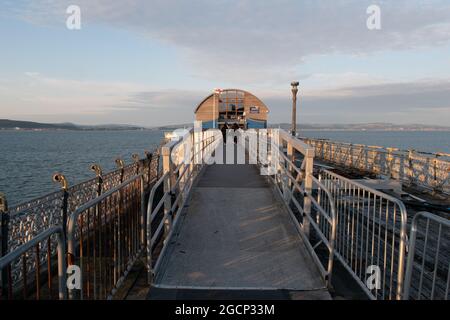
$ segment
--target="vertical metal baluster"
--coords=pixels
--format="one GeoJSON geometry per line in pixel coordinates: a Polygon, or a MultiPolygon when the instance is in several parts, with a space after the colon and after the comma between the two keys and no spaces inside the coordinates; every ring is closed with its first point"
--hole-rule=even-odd
{"type": "MultiPolygon", "coordinates": [[[[429,225],[430,221],[427,217],[426,224],[425,237],[424,241],[424,245],[422,255],[422,263],[420,271],[420,275],[418,289],[418,293],[417,300],[421,300],[421,293],[423,281],[424,268],[426,259],[426,253],[428,242],[428,237],[429,225]]],[[[414,254],[412,251],[410,254],[414,254]]]]}
{"type": "Polygon", "coordinates": [[[40,243],[38,243],[35,248],[36,250],[35,262],[36,266],[35,277],[36,277],[35,282],[36,280],[36,300],[40,300],[40,261],[39,259],[40,255],[40,251],[39,249],[40,243]]]}
{"type": "Polygon", "coordinates": [[[91,256],[93,257],[89,260],[92,261],[93,269],[92,276],[93,274],[93,283],[92,287],[93,291],[93,295],[94,299],[98,299],[100,298],[99,287],[98,276],[97,278],[98,270],[98,265],[97,256],[99,251],[97,241],[98,243],[98,234],[97,236],[98,228],[97,213],[96,209],[93,213],[91,209],[89,209],[89,216],[93,214],[92,221],[92,250],[91,256]]]}
{"type": "Polygon", "coordinates": [[[353,270],[356,270],[356,266],[354,262],[354,256],[355,236],[355,198],[356,190],[355,186],[351,186],[351,194],[352,198],[351,203],[351,211],[350,209],[351,215],[351,236],[350,253],[351,261],[350,259],[350,264],[353,270]]]}
{"type": "Polygon", "coordinates": [[[361,267],[358,262],[360,262],[358,260],[360,249],[361,242],[360,239],[359,229],[360,224],[359,222],[361,213],[360,208],[360,189],[361,188],[357,187],[357,198],[356,213],[355,211],[356,217],[356,236],[355,255],[355,274],[358,274],[358,266],[361,267]]]}
{"type": "Polygon", "coordinates": [[[370,192],[367,192],[367,198],[368,202],[367,207],[367,214],[365,214],[366,220],[366,240],[365,253],[364,268],[363,272],[365,276],[364,278],[366,279],[366,275],[365,273],[367,269],[368,265],[368,260],[369,242],[370,224],[370,220],[371,202],[371,196],[370,192]]]}
{"type": "MultiPolygon", "coordinates": [[[[88,300],[91,295],[92,288],[90,278],[91,280],[92,273],[91,269],[92,261],[91,244],[92,238],[91,223],[91,210],[88,209],[88,210],[82,213],[82,215],[86,214],[86,260],[87,258],[86,269],[87,275],[86,279],[88,279],[86,289],[88,293],[88,300]]],[[[95,268],[94,271],[95,273],[95,268]]],[[[94,286],[95,288],[95,283],[94,286]]]]}
{"type": "MultiPolygon", "coordinates": [[[[99,280],[98,278],[100,298],[106,298],[104,284],[104,275],[103,271],[104,267],[104,263],[103,258],[104,260],[103,239],[104,238],[103,231],[103,224],[101,210],[98,210],[95,214],[97,219],[98,237],[98,270],[99,280]]],[[[102,200],[99,205],[99,209],[101,209],[101,205],[105,202],[102,200]]]]}
{"type": "Polygon", "coordinates": [[[439,228],[437,240],[436,255],[435,253],[434,266],[433,275],[432,288],[430,296],[431,301],[432,300],[434,300],[435,291],[437,272],[439,260],[440,245],[441,241],[442,224],[439,224],[439,228]]]}
{"type": "Polygon", "coordinates": [[[105,285],[107,289],[108,294],[110,294],[112,289],[111,282],[111,240],[112,235],[110,231],[110,212],[111,208],[110,205],[111,197],[105,198],[104,211],[105,235],[105,285]]]}
{"type": "MultiPolygon", "coordinates": [[[[87,272],[85,276],[84,272],[85,270],[84,265],[84,261],[83,242],[84,236],[83,229],[84,225],[83,220],[83,212],[78,218],[78,228],[80,233],[79,246],[79,261],[82,277],[81,282],[80,299],[83,300],[84,298],[84,287],[85,289],[84,282],[85,280],[89,281],[89,266],[87,266],[87,272]]],[[[89,228],[88,231],[88,235],[87,235],[89,238],[89,228]]]]}
{"type": "Polygon", "coordinates": [[[391,258],[390,263],[391,267],[391,271],[390,272],[391,276],[389,290],[389,299],[392,299],[392,291],[395,275],[395,269],[394,271],[395,263],[395,249],[396,245],[395,241],[396,237],[395,232],[396,228],[397,210],[397,206],[395,206],[393,212],[392,219],[393,223],[392,230],[392,239],[391,258]]]}
{"type": "MultiPolygon", "coordinates": [[[[381,197],[379,197],[379,204],[378,223],[377,248],[376,253],[377,251],[376,262],[377,260],[376,265],[378,267],[380,267],[380,258],[381,238],[382,221],[383,203],[383,198],[381,197]]],[[[376,288],[375,293],[376,291],[376,295],[378,295],[378,288],[376,288]]]]}
{"type": "Polygon", "coordinates": [[[388,200],[386,204],[385,221],[385,227],[384,246],[384,250],[383,261],[384,259],[383,266],[383,285],[382,283],[383,288],[382,293],[383,299],[385,299],[386,283],[386,279],[387,259],[387,253],[388,247],[387,249],[388,241],[388,233],[389,219],[389,215],[390,201],[388,200]]]}
{"type": "Polygon", "coordinates": [[[23,281],[23,297],[25,301],[27,298],[27,270],[26,265],[27,255],[25,252],[22,256],[22,269],[23,275],[22,273],[23,281]]]}
{"type": "Polygon", "coordinates": [[[114,268],[114,277],[113,281],[115,285],[116,284],[118,279],[118,271],[119,267],[118,260],[119,260],[118,255],[119,250],[118,247],[119,232],[118,225],[118,205],[119,207],[118,200],[118,193],[116,193],[112,194],[112,196],[115,201],[114,205],[113,222],[113,248],[114,254],[113,252],[114,268]]]}
{"type": "Polygon", "coordinates": [[[447,280],[445,293],[444,296],[444,300],[448,300],[449,295],[450,283],[450,264],[449,262],[448,269],[447,280]]]}
{"type": "Polygon", "coordinates": [[[48,296],[50,300],[52,297],[52,282],[51,263],[51,240],[50,237],[47,241],[47,283],[49,294],[48,296]]]}
{"type": "Polygon", "coordinates": [[[349,223],[348,202],[348,196],[349,198],[348,189],[349,184],[346,180],[344,183],[344,198],[343,200],[344,204],[343,208],[344,220],[344,224],[343,228],[344,232],[343,247],[343,253],[346,258],[346,261],[349,261],[348,249],[349,245],[348,246],[349,238],[349,223]]]}
{"type": "Polygon", "coordinates": [[[371,233],[372,237],[371,242],[371,250],[370,265],[371,265],[375,264],[373,263],[375,248],[375,229],[376,223],[375,225],[376,219],[376,207],[377,195],[375,194],[373,194],[374,198],[373,197],[373,202],[372,221],[372,229],[371,233]]]}

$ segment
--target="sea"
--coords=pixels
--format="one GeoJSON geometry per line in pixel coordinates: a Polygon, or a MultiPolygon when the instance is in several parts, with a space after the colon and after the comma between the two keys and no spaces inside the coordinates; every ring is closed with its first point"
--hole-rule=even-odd
{"type": "MultiPolygon", "coordinates": [[[[158,146],[164,134],[161,130],[106,131],[40,131],[0,130],[0,192],[5,194],[9,204],[11,206],[42,196],[58,189],[58,185],[52,182],[52,175],[57,172],[63,173],[71,185],[93,177],[94,173],[88,169],[94,163],[99,164],[105,172],[115,169],[115,159],[120,157],[128,163],[132,162],[131,155],[136,152],[143,158],[145,150],[152,151],[158,146]]],[[[304,130],[299,132],[301,137],[323,138],[338,141],[405,149],[413,149],[426,152],[437,152],[450,153],[450,131],[442,132],[432,131],[322,131],[304,130]]]]}

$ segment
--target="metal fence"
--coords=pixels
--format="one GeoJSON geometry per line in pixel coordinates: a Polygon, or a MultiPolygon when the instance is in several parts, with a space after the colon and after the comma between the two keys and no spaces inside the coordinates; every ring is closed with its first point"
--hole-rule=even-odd
{"type": "MultiPolygon", "coordinates": [[[[79,208],[84,208],[101,198],[106,201],[95,205],[98,219],[104,219],[98,215],[112,211],[111,202],[118,204],[115,193],[130,197],[121,199],[124,203],[121,208],[127,208],[125,203],[129,201],[136,206],[135,199],[128,194],[129,185],[124,185],[125,181],[139,177],[139,191],[148,194],[151,188],[158,178],[160,163],[159,148],[153,153],[145,153],[145,158],[141,159],[136,154],[132,156],[133,163],[126,165],[122,159],[116,159],[117,169],[104,175],[99,165],[91,165],[91,170],[95,172],[96,177],[70,187],[64,176],[56,173],[53,178],[55,182],[60,183],[61,190],[10,208],[6,204],[6,199],[0,199],[5,204],[0,206],[0,212],[1,232],[0,237],[1,245],[0,257],[4,256],[17,250],[54,226],[61,226],[65,235],[68,220],[74,212],[79,212],[79,208]],[[110,198],[102,196],[112,191],[114,195],[110,198]]],[[[11,276],[8,284],[14,288],[20,286],[29,274],[34,274],[38,270],[42,270],[47,264],[48,259],[56,254],[57,243],[55,237],[50,237],[47,250],[38,255],[38,259],[30,259],[26,269],[22,267],[21,263],[15,263],[11,265],[10,270],[11,276]]],[[[78,240],[83,231],[84,226],[81,230],[76,229],[76,234],[72,236],[78,240]]],[[[92,215],[86,214],[91,218],[90,225],[95,220],[92,215]]],[[[110,224],[110,220],[103,220],[98,222],[110,224]]],[[[89,296],[100,296],[92,291],[89,296]]],[[[89,244],[82,244],[79,248],[85,248],[89,244]]],[[[6,282],[2,281],[1,287],[5,288],[6,282]]],[[[86,238],[86,233],[84,239],[90,239],[90,235],[86,238]]],[[[101,224],[96,227],[106,227],[101,224]]],[[[140,196],[139,201],[145,197],[140,196]]],[[[87,211],[92,212],[93,208],[87,211]]],[[[115,287],[118,282],[114,282],[115,287]]],[[[104,293],[103,297],[108,297],[104,293]]]]}
{"type": "Polygon", "coordinates": [[[81,273],[81,289],[71,293],[71,298],[90,299],[106,299],[111,298],[144,248],[143,234],[145,230],[144,215],[144,181],[142,175],[136,175],[81,206],[72,213],[68,220],[67,234],[69,265],[76,265],[80,267],[81,273]],[[75,293],[80,295],[75,297],[75,293]]]}
{"type": "Polygon", "coordinates": [[[60,226],[53,226],[34,237],[11,252],[0,258],[1,286],[0,289],[0,299],[13,299],[21,297],[24,299],[30,298],[41,299],[41,298],[52,299],[56,297],[62,299],[66,299],[66,266],[65,243],[63,228],[60,226]],[[57,275],[56,280],[57,284],[55,287],[53,274],[54,264],[52,250],[52,238],[54,238],[56,243],[57,258],[56,259],[57,275]],[[18,267],[21,270],[20,279],[16,279],[17,275],[11,271],[18,267]],[[41,265],[40,261],[42,256],[46,260],[46,265],[41,265]],[[36,268],[33,268],[33,263],[36,268]]]}
{"type": "Polygon", "coordinates": [[[159,180],[155,183],[150,193],[147,209],[146,218],[146,242],[148,282],[150,285],[158,273],[164,253],[177,224],[181,212],[188,197],[191,188],[196,178],[204,166],[204,160],[214,152],[221,137],[215,135],[215,133],[206,131],[196,132],[189,130],[180,140],[176,140],[169,142],[162,147],[162,151],[163,173],[159,180]]]}
{"type": "Polygon", "coordinates": [[[337,225],[335,249],[336,256],[371,299],[401,299],[402,294],[406,246],[407,242],[406,228],[407,216],[406,209],[403,203],[397,199],[331,172],[327,170],[322,170],[319,175],[321,183],[329,190],[336,203],[336,213],[337,225]],[[372,273],[377,268],[381,277],[379,284],[372,287],[367,283],[372,273]]]}
{"type": "Polygon", "coordinates": [[[301,138],[306,143],[314,147],[315,157],[322,160],[355,170],[372,173],[389,177],[400,181],[406,185],[415,186],[428,190],[445,194],[450,195],[450,154],[440,153],[427,153],[410,150],[406,151],[393,148],[336,142],[322,139],[301,138]]]}
{"type": "MultiPolygon", "coordinates": [[[[255,157],[260,150],[267,148],[267,154],[275,170],[268,175],[285,204],[295,223],[304,242],[327,285],[331,287],[331,280],[333,267],[336,230],[336,220],[335,205],[333,197],[322,182],[312,175],[313,163],[313,151],[311,147],[296,139],[283,130],[269,130],[269,140],[267,144],[262,140],[252,147],[249,143],[248,152],[255,157]],[[325,249],[327,258],[324,263],[320,260],[317,249],[325,249]],[[303,157],[300,167],[296,167],[295,152],[300,153],[303,157]]],[[[264,161],[258,164],[265,166],[264,161]]],[[[264,150],[262,154],[266,154],[264,150]]]]}
{"type": "Polygon", "coordinates": [[[413,219],[410,235],[410,242],[407,267],[405,278],[405,284],[404,299],[425,300],[449,300],[450,278],[450,220],[427,212],[418,212],[413,219]]]}

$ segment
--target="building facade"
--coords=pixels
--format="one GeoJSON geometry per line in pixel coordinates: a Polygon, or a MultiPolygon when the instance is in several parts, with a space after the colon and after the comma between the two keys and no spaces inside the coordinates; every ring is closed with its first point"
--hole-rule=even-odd
{"type": "Polygon", "coordinates": [[[195,120],[202,121],[203,129],[214,128],[221,129],[226,123],[229,127],[237,124],[241,128],[245,129],[250,128],[267,128],[267,118],[269,110],[265,104],[258,98],[252,94],[246,91],[237,89],[227,89],[217,93],[211,94],[200,103],[195,110],[195,120]]]}

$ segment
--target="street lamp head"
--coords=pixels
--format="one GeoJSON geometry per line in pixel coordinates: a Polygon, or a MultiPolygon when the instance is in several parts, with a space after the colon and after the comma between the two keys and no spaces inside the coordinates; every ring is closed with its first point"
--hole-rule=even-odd
{"type": "Polygon", "coordinates": [[[299,83],[298,81],[295,81],[291,82],[291,84],[292,87],[296,87],[300,84],[299,83]]]}

